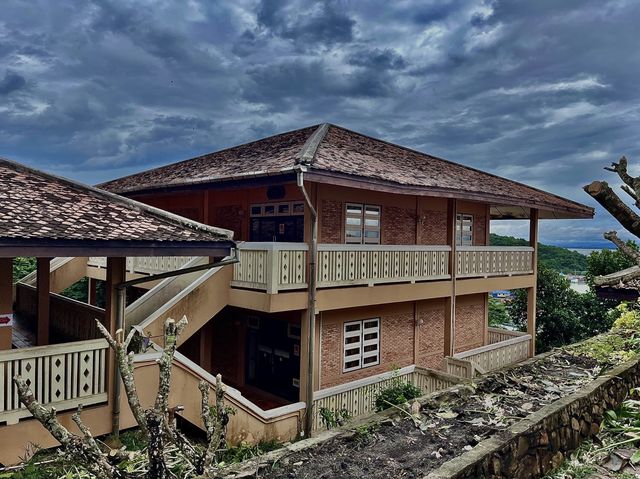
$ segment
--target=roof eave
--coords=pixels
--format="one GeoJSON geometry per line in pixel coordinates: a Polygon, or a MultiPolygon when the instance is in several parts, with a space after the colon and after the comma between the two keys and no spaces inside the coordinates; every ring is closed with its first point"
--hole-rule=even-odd
{"type": "Polygon", "coordinates": [[[210,189],[231,189],[249,185],[255,186],[256,184],[265,185],[284,182],[294,182],[296,178],[293,166],[276,172],[255,173],[250,175],[239,175],[220,178],[209,178],[195,181],[186,181],[160,185],[154,184],[119,190],[112,190],[112,193],[119,195],[134,196],[162,193],[203,190],[210,189]]]}
{"type": "Polygon", "coordinates": [[[520,199],[501,195],[435,187],[426,187],[414,185],[407,185],[379,179],[311,169],[306,175],[308,181],[360,188],[371,189],[393,193],[412,194],[420,196],[428,196],[461,199],[484,202],[492,204],[508,204],[553,212],[562,213],[563,219],[590,219],[594,217],[595,212],[593,208],[576,203],[576,208],[565,208],[555,205],[524,201],[520,199]]]}
{"type": "Polygon", "coordinates": [[[235,244],[232,240],[209,241],[171,241],[85,240],[26,238],[0,238],[0,257],[11,258],[20,256],[35,257],[87,257],[91,256],[114,257],[144,257],[167,256],[198,256],[225,257],[230,255],[235,244]]]}

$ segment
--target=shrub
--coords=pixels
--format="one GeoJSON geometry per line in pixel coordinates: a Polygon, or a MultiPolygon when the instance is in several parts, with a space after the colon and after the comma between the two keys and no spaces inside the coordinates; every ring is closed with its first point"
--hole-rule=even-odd
{"type": "Polygon", "coordinates": [[[381,411],[393,406],[395,406],[403,404],[422,395],[421,389],[409,383],[403,382],[398,379],[393,381],[392,385],[380,391],[375,400],[376,411],[381,411]]]}
{"type": "Polygon", "coordinates": [[[341,426],[352,417],[348,410],[344,408],[339,410],[332,410],[322,406],[319,410],[319,414],[321,419],[322,424],[328,429],[336,427],[341,426]]]}
{"type": "Polygon", "coordinates": [[[619,313],[619,317],[614,321],[613,327],[619,329],[638,330],[640,327],[640,311],[639,311],[633,307],[629,307],[628,303],[622,303],[614,309],[619,313]]]}

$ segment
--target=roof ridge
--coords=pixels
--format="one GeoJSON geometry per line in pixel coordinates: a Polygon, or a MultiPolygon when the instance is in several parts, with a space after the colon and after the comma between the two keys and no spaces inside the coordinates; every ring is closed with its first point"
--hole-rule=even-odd
{"type": "Polygon", "coordinates": [[[233,237],[233,232],[225,229],[207,225],[134,200],[111,192],[64,177],[43,171],[8,159],[0,156],[0,164],[4,163],[15,169],[24,171],[54,180],[76,189],[85,190],[93,195],[117,202],[125,206],[139,211],[148,213],[165,222],[205,233],[227,237],[230,241],[233,237]]]}
{"type": "Polygon", "coordinates": [[[301,149],[299,157],[295,161],[296,164],[301,164],[306,166],[310,166],[315,158],[316,153],[320,144],[324,139],[328,131],[330,124],[328,123],[322,123],[309,137],[301,149]]]}
{"type": "Polygon", "coordinates": [[[577,206],[584,208],[585,207],[593,210],[593,208],[576,201],[563,197],[554,193],[543,190],[530,185],[483,170],[444,158],[426,153],[419,150],[378,138],[353,130],[343,127],[339,125],[331,124],[333,127],[382,143],[413,153],[424,156],[457,166],[502,180],[510,182],[560,199],[572,203],[577,206]]]}

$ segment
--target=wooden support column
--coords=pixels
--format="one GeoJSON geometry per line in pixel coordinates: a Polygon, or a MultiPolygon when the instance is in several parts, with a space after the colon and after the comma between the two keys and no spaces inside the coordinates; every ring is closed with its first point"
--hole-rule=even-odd
{"type": "Polygon", "coordinates": [[[49,345],[50,311],[50,264],[51,258],[37,258],[37,282],[36,286],[37,290],[37,337],[36,341],[38,346],[49,345]]]}
{"type": "Polygon", "coordinates": [[[529,352],[530,357],[534,356],[536,351],[535,345],[536,337],[536,317],[537,311],[536,307],[537,295],[537,279],[538,231],[538,225],[539,213],[537,209],[531,209],[530,216],[530,234],[529,238],[531,247],[534,248],[532,256],[533,286],[527,289],[527,333],[531,335],[531,339],[529,352]]]}
{"type": "Polygon", "coordinates": [[[5,314],[12,314],[13,310],[13,258],[0,258],[0,315],[5,314]]]}
{"type": "Polygon", "coordinates": [[[456,242],[456,229],[457,199],[448,199],[447,216],[447,243],[451,248],[449,259],[449,273],[451,276],[451,291],[450,296],[445,299],[445,330],[444,353],[445,357],[453,355],[455,351],[455,325],[456,303],[456,279],[457,265],[456,242]]]}
{"type": "Polygon", "coordinates": [[[97,306],[97,280],[93,278],[88,278],[88,304],[95,306],[97,306]]]}
{"type": "MultiPolygon", "coordinates": [[[[126,280],[126,258],[113,258],[107,257],[107,264],[105,294],[105,326],[113,337],[115,337],[116,328],[117,306],[117,291],[116,286],[126,280]]],[[[112,413],[115,414],[114,423],[119,423],[119,414],[120,406],[116,407],[117,412],[113,411],[114,407],[115,381],[115,354],[110,347],[108,351],[107,370],[107,389],[109,397],[109,403],[112,409],[112,413]]]]}
{"type": "MultiPolygon", "coordinates": [[[[4,321],[13,314],[13,262],[12,258],[0,258],[0,318],[4,317],[4,321]]],[[[10,350],[12,347],[12,328],[10,324],[3,321],[3,325],[0,325],[0,351],[5,350],[10,350]]]]}
{"type": "Polygon", "coordinates": [[[115,336],[117,311],[117,291],[116,286],[126,280],[126,258],[107,258],[106,284],[105,287],[105,326],[113,336],[115,336]]]}

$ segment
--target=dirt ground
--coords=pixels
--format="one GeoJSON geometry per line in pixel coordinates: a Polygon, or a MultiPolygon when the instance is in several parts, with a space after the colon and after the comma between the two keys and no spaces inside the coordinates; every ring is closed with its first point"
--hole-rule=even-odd
{"type": "Polygon", "coordinates": [[[411,478],[422,477],[445,462],[473,447],[481,441],[499,432],[520,419],[548,404],[577,390],[601,373],[600,368],[595,360],[585,356],[576,356],[563,351],[559,351],[543,359],[487,376],[474,385],[456,388],[457,393],[437,396],[421,406],[419,414],[412,417],[410,413],[398,411],[398,415],[377,425],[356,427],[349,436],[339,436],[310,449],[292,453],[258,472],[258,478],[307,478],[311,479],[332,478],[411,478]]]}

